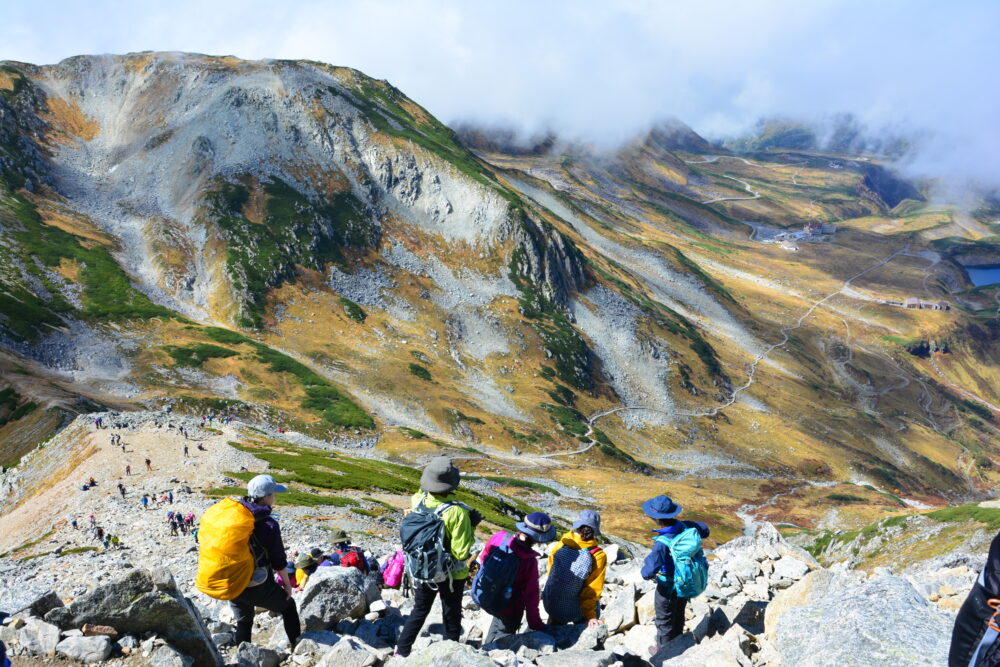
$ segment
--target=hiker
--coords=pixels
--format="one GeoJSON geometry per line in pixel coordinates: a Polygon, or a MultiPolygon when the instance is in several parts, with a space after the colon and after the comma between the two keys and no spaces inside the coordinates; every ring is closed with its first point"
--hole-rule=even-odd
{"type": "Polygon", "coordinates": [[[649,649],[653,655],[668,642],[683,633],[685,619],[685,608],[689,599],[703,592],[707,583],[708,564],[701,549],[701,541],[709,536],[709,528],[702,522],[677,520],[683,509],[664,494],[643,502],[642,510],[658,523],[652,552],[646,558],[640,573],[644,580],[655,579],[657,584],[654,600],[655,614],[654,624],[657,630],[657,645],[649,649]]]}
{"type": "Polygon", "coordinates": [[[329,565],[334,566],[354,567],[360,570],[364,575],[372,571],[378,569],[378,562],[365,556],[363,550],[359,547],[351,544],[350,538],[344,530],[338,529],[332,532],[331,539],[334,545],[334,549],[329,555],[327,561],[329,565]]]}
{"type": "Polygon", "coordinates": [[[949,667],[984,666],[994,666],[1000,664],[1000,633],[997,629],[1000,615],[996,601],[1000,596],[1000,532],[992,540],[985,563],[976,581],[957,614],[952,632],[948,663],[949,667]]]}
{"type": "Polygon", "coordinates": [[[169,490],[167,494],[168,501],[171,505],[173,502],[173,498],[174,498],[172,490],[169,490]]]}
{"type": "Polygon", "coordinates": [[[465,564],[474,542],[474,532],[469,508],[455,500],[452,495],[460,484],[460,473],[447,456],[440,456],[431,460],[422,472],[420,489],[411,499],[412,510],[403,520],[400,531],[404,550],[407,555],[407,571],[412,581],[414,593],[414,606],[399,634],[395,653],[403,658],[408,656],[436,598],[440,593],[444,631],[445,640],[459,641],[462,633],[462,597],[469,571],[465,564]],[[443,554],[440,547],[447,549],[443,554]]]}
{"type": "Polygon", "coordinates": [[[296,591],[300,591],[304,589],[308,579],[311,574],[316,571],[318,564],[314,557],[310,554],[302,554],[295,563],[295,571],[296,591]]]}
{"type": "Polygon", "coordinates": [[[258,475],[249,481],[246,496],[237,501],[227,497],[209,508],[202,515],[198,571],[196,582],[197,589],[215,599],[229,600],[236,624],[235,643],[250,642],[256,606],[281,615],[290,650],[294,648],[301,632],[300,620],[292,594],[292,588],[287,575],[287,559],[279,525],[272,513],[277,494],[287,492],[287,487],[276,483],[271,475],[258,475]],[[274,581],[275,573],[280,578],[280,585],[274,581]]]}
{"type": "Polygon", "coordinates": [[[131,469],[130,465],[127,464],[125,468],[126,477],[127,476],[131,476],[131,469]]]}
{"type": "Polygon", "coordinates": [[[583,510],[571,528],[551,550],[548,559],[548,576],[542,596],[544,606],[549,616],[549,623],[554,625],[585,622],[592,628],[601,622],[598,617],[599,603],[602,594],[607,568],[607,556],[595,540],[600,533],[600,515],[592,510],[583,510]]]}
{"type": "Polygon", "coordinates": [[[149,497],[145,494],[141,497],[140,501],[144,510],[148,509],[149,497]]]}
{"type": "Polygon", "coordinates": [[[200,451],[207,451],[207,450],[203,444],[201,443],[200,442],[197,446],[197,449],[200,451]]]}
{"type": "Polygon", "coordinates": [[[325,567],[333,565],[327,555],[319,548],[314,548],[310,550],[310,554],[314,559],[319,567],[325,567]]]}
{"type": "Polygon", "coordinates": [[[124,485],[120,482],[119,482],[117,486],[122,498],[125,499],[126,495],[126,489],[124,485]]]}
{"type": "Polygon", "coordinates": [[[151,459],[147,457],[145,460],[146,470],[151,471],[152,470],[151,465],[151,459]]]}
{"type": "Polygon", "coordinates": [[[75,518],[71,519],[70,524],[74,530],[78,530],[79,528],[77,520],[75,518]]]}
{"type": "Polygon", "coordinates": [[[89,517],[89,521],[92,528],[96,526],[96,518],[94,514],[90,514],[89,517]]]}
{"type": "Polygon", "coordinates": [[[88,481],[91,488],[92,487],[97,486],[97,483],[94,477],[90,477],[88,481]]]}
{"type": "Polygon", "coordinates": [[[184,444],[183,449],[183,456],[185,457],[189,457],[189,448],[187,444],[184,444]]]}
{"type": "Polygon", "coordinates": [[[116,535],[109,537],[110,546],[116,550],[120,549],[120,538],[116,535]]]}
{"type": "Polygon", "coordinates": [[[480,569],[473,583],[473,600],[494,617],[483,643],[485,645],[507,636],[517,633],[525,615],[531,631],[544,631],[547,627],[540,617],[537,555],[532,548],[533,544],[551,542],[557,532],[549,516],[541,512],[535,512],[526,516],[523,521],[515,524],[518,533],[512,534],[501,530],[490,537],[479,558],[480,569]]]}

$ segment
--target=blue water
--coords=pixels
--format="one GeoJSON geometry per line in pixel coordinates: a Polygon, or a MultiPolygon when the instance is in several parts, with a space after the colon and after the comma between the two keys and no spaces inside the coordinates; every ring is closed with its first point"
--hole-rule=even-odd
{"type": "Polygon", "coordinates": [[[1000,266],[994,266],[990,267],[967,267],[966,271],[972,283],[977,286],[990,285],[1000,283],[1000,266]]]}

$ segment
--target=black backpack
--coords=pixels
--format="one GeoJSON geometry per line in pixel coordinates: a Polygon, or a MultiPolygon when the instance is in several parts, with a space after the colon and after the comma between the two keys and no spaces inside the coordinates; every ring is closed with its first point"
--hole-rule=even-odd
{"type": "Polygon", "coordinates": [[[448,508],[462,504],[455,502],[446,502],[433,509],[427,508],[424,504],[426,493],[415,509],[403,518],[400,528],[401,546],[406,558],[406,572],[413,584],[434,586],[449,579],[457,564],[448,547],[446,533],[442,515],[448,508]]]}

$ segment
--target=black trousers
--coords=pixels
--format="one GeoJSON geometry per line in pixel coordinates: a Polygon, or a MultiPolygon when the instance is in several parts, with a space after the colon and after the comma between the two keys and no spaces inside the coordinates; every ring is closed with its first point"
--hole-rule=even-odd
{"type": "Polygon", "coordinates": [[[257,586],[249,587],[230,602],[236,623],[236,634],[235,639],[237,644],[250,641],[254,619],[255,607],[260,607],[281,614],[285,631],[291,647],[294,647],[301,632],[301,626],[295,602],[286,594],[285,590],[271,579],[257,586]]]}
{"type": "Polygon", "coordinates": [[[689,599],[678,597],[674,594],[672,586],[658,585],[654,598],[655,617],[654,624],[657,630],[657,646],[661,647],[671,640],[682,634],[685,622],[685,608],[689,599]]]}
{"type": "Polygon", "coordinates": [[[524,611],[512,615],[506,616],[494,616],[486,636],[483,641],[483,645],[489,644],[499,639],[515,634],[519,631],[523,619],[524,611]]]}
{"type": "Polygon", "coordinates": [[[397,641],[396,652],[405,657],[409,655],[413,645],[423,626],[436,598],[440,593],[444,628],[444,638],[448,640],[459,641],[462,633],[462,597],[466,579],[444,582],[434,587],[418,584],[414,586],[414,608],[406,620],[401,630],[397,641]]]}

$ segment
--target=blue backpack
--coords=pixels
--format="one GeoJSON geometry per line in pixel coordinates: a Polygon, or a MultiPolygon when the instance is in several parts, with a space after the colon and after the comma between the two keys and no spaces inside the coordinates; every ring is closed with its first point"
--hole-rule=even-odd
{"type": "MultiPolygon", "coordinates": [[[[673,536],[662,535],[656,536],[655,541],[665,544],[670,551],[674,564],[674,572],[673,585],[676,596],[682,598],[693,598],[703,593],[707,586],[708,578],[708,562],[703,553],[701,536],[696,527],[690,526],[673,536]]],[[[657,580],[666,583],[664,575],[660,573],[657,580]]]]}
{"type": "Polygon", "coordinates": [[[520,567],[520,558],[513,552],[512,544],[517,535],[511,536],[509,540],[505,531],[504,541],[499,545],[492,548],[474,577],[471,588],[471,598],[481,609],[494,616],[499,615],[509,607],[513,596],[513,586],[520,567]]]}

